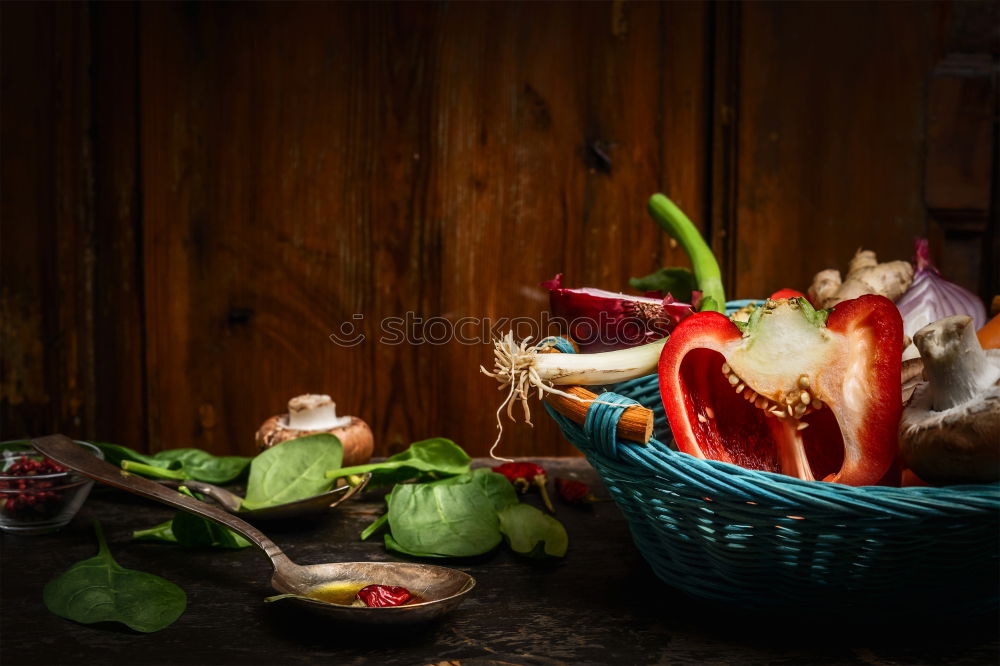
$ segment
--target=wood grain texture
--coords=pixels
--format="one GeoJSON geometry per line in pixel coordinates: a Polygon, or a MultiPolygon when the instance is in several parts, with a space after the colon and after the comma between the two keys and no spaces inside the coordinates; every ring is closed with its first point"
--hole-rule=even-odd
{"type": "MultiPolygon", "coordinates": [[[[474,453],[484,453],[493,438],[498,393],[476,370],[491,354],[483,342],[498,331],[464,318],[538,317],[548,302],[537,282],[563,270],[574,283],[624,286],[628,277],[680,259],[645,215],[643,201],[668,178],[680,199],[698,206],[701,176],[685,167],[696,155],[702,81],[696,74],[704,53],[664,53],[664,32],[699,25],[700,8],[672,9],[669,22],[658,5],[375,5],[363,6],[142,7],[142,163],[151,448],[191,443],[220,451],[243,450],[257,425],[300,391],[330,392],[343,410],[372,423],[378,452],[393,453],[417,438],[446,434],[474,453]],[[357,315],[366,339],[355,347],[337,346],[327,337],[357,315]],[[666,78],[658,65],[669,60],[669,84],[685,99],[664,119],[659,98],[666,78]],[[413,322],[407,340],[390,345],[387,317],[413,322]],[[473,340],[441,344],[444,332],[462,322],[473,340]],[[686,137],[672,149],[670,166],[662,165],[661,144],[670,132],[686,137]],[[637,260],[631,247],[650,248],[637,260]]],[[[509,455],[572,451],[547,419],[536,418],[537,430],[511,424],[502,451],[509,455]]]]}
{"type": "Polygon", "coordinates": [[[91,114],[87,72],[91,57],[86,5],[8,4],[2,10],[2,152],[2,239],[0,243],[0,323],[2,355],[0,366],[0,420],[5,438],[25,436],[42,430],[88,431],[94,427],[95,409],[91,398],[96,392],[92,352],[93,313],[92,194],[91,146],[88,132],[91,114]]]}
{"type": "Polygon", "coordinates": [[[935,256],[943,273],[950,280],[988,298],[997,283],[996,266],[991,266],[989,249],[991,201],[993,196],[993,162],[996,154],[995,123],[998,96],[993,57],[988,54],[948,54],[935,65],[928,83],[927,102],[927,131],[925,177],[925,201],[930,217],[945,239],[935,256]]]}
{"type": "Polygon", "coordinates": [[[288,398],[304,392],[331,392],[343,412],[374,421],[370,352],[337,346],[327,338],[340,323],[368,310],[372,285],[371,173],[376,157],[366,149],[371,136],[369,110],[360,106],[366,75],[347,54],[361,28],[355,7],[330,17],[331,6],[244,5],[162,6],[141,6],[145,290],[151,448],[156,449],[190,444],[218,451],[248,451],[255,428],[270,415],[283,412],[288,398]]]}
{"type": "MultiPolygon", "coordinates": [[[[554,332],[531,327],[549,307],[539,282],[563,271],[567,285],[622,289],[629,277],[688,262],[647,217],[644,202],[658,189],[673,197],[713,241],[731,297],[759,296],[781,286],[806,287],[816,269],[845,265],[860,244],[888,259],[909,257],[914,235],[930,235],[935,248],[956,247],[927,216],[923,199],[928,76],[947,49],[994,52],[995,37],[981,37],[990,3],[751,3],[592,3],[330,3],[3,5],[2,310],[0,357],[0,438],[56,431],[154,450],[192,445],[220,453],[253,453],[255,428],[300,392],[325,392],[373,427],[377,454],[393,454],[415,439],[448,435],[476,456],[486,453],[496,436],[495,410],[502,396],[477,368],[491,359],[488,339],[513,326],[519,336],[554,332]]],[[[502,455],[576,453],[537,407],[533,427],[506,422],[502,455]]],[[[995,257],[997,168],[993,157],[990,220],[995,257]]],[[[959,93],[948,113],[965,113],[959,93]]]]}
{"type": "Polygon", "coordinates": [[[731,295],[738,298],[760,297],[782,287],[806,288],[817,270],[834,266],[842,271],[858,246],[875,251],[882,260],[911,258],[914,237],[926,235],[926,217],[921,194],[925,80],[931,63],[930,4],[876,3],[811,3],[807,9],[788,3],[749,3],[740,6],[738,128],[736,169],[737,201],[729,232],[735,235],[735,272],[731,295]]]}
{"type": "Polygon", "coordinates": [[[94,233],[92,247],[94,266],[93,368],[96,393],[89,401],[96,413],[91,436],[101,441],[146,443],[147,437],[145,331],[143,280],[140,176],[138,130],[140,119],[138,113],[137,6],[123,3],[91,4],[89,11],[93,48],[91,74],[93,103],[92,140],[94,233]]]}
{"type": "MultiPolygon", "coordinates": [[[[681,76],[688,64],[698,72],[700,54],[696,49],[676,63],[671,38],[697,23],[700,7],[674,12],[652,4],[628,5],[618,15],[609,4],[561,5],[521,5],[516,12],[496,5],[486,14],[470,4],[451,8],[444,31],[447,69],[440,75],[450,96],[441,117],[447,132],[436,185],[444,223],[442,309],[451,319],[484,316],[497,325],[502,318],[522,317],[536,322],[549,305],[537,282],[564,271],[567,285],[599,284],[622,289],[630,276],[644,274],[665,262],[682,262],[645,214],[645,199],[665,182],[684,202],[697,206],[701,174],[687,170],[697,141],[689,137],[670,145],[670,164],[665,164],[663,145],[699,124],[702,82],[681,76]],[[684,97],[667,119],[663,115],[666,82],[684,97]],[[476,86],[461,85],[463,81],[479,81],[476,86]]],[[[493,440],[496,426],[497,386],[476,375],[479,364],[493,364],[488,347],[482,345],[443,346],[446,360],[438,422],[457,412],[466,414],[466,443],[482,454],[493,440]]],[[[533,429],[506,421],[501,455],[523,455],[535,451],[574,453],[536,406],[533,429]]],[[[513,326],[522,338],[533,330],[523,322],[493,327],[494,335],[513,326]]]]}

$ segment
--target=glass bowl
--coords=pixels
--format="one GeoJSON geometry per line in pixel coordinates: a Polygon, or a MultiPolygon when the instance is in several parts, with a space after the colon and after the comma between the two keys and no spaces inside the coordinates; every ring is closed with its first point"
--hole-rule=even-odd
{"type": "MultiPolygon", "coordinates": [[[[66,525],[78,511],[94,485],[92,480],[60,466],[34,450],[28,440],[0,442],[0,530],[23,534],[34,534],[48,532],[66,525]]],[[[81,441],[74,442],[92,453],[103,460],[103,453],[97,446],[81,441]]]]}

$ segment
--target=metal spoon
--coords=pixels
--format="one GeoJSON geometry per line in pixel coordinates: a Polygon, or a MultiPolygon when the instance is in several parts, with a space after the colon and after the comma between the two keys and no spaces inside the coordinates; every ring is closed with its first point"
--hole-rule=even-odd
{"type": "Polygon", "coordinates": [[[269,557],[274,568],[271,586],[292,601],[339,619],[372,624],[397,624],[418,622],[438,617],[456,608],[475,584],[475,580],[464,572],[439,566],[393,562],[358,562],[299,565],[291,561],[278,546],[253,526],[220,508],[181,494],[153,481],[130,474],[99,459],[63,435],[51,435],[32,440],[33,447],[47,457],[88,477],[104,483],[206,518],[233,530],[251,541],[269,557]],[[331,584],[357,586],[376,584],[406,587],[419,601],[396,607],[372,607],[339,605],[310,597],[317,589],[331,584]]]}
{"type": "Polygon", "coordinates": [[[367,484],[371,477],[370,473],[363,476],[361,481],[355,486],[344,485],[321,494],[295,501],[259,509],[246,510],[242,508],[243,498],[221,487],[209,483],[191,480],[179,481],[159,481],[163,485],[174,487],[182,485],[192,491],[212,498],[225,510],[251,521],[259,520],[264,521],[294,518],[322,513],[340,504],[360,492],[367,484]]]}

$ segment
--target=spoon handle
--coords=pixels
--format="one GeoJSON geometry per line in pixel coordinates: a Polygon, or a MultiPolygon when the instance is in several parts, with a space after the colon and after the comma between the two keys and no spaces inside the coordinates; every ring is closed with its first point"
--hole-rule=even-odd
{"type": "MultiPolygon", "coordinates": [[[[173,482],[179,485],[184,485],[189,490],[193,492],[208,496],[217,501],[230,514],[239,510],[242,502],[242,498],[227,490],[209,483],[192,480],[186,480],[181,482],[173,482]]],[[[167,484],[173,487],[173,484],[167,484]]]]}
{"type": "Polygon", "coordinates": [[[100,482],[200,516],[220,524],[242,535],[262,550],[270,559],[276,570],[281,566],[289,567],[292,563],[276,544],[250,524],[212,505],[184,495],[153,481],[127,472],[97,458],[64,435],[55,434],[31,440],[33,447],[47,457],[62,465],[100,482]]]}

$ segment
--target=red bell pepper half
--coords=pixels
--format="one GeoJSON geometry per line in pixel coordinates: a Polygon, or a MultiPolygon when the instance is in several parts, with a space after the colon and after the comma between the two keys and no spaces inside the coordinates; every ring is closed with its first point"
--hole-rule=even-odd
{"type": "Polygon", "coordinates": [[[717,312],[701,312],[688,317],[677,326],[662,351],[658,369],[661,394],[671,429],[680,450],[695,456],[811,480],[818,479],[857,486],[876,484],[892,465],[897,449],[897,431],[902,409],[900,374],[903,332],[901,316],[891,300],[881,296],[867,295],[840,303],[830,311],[815,311],[806,299],[769,299],[752,313],[749,322],[737,324],[717,312]]]}

